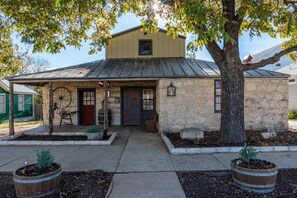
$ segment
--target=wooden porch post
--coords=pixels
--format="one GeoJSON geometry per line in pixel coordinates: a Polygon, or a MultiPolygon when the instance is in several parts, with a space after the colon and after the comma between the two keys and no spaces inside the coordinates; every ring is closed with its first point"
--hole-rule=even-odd
{"type": "Polygon", "coordinates": [[[50,80],[49,85],[49,132],[51,136],[52,134],[53,130],[54,132],[53,119],[53,96],[52,87],[52,83],[50,80]]]}
{"type": "Polygon", "coordinates": [[[14,86],[13,82],[9,82],[9,135],[14,135],[14,86]]]}
{"type": "Polygon", "coordinates": [[[104,81],[104,90],[105,94],[104,103],[104,125],[103,138],[106,138],[107,137],[108,127],[108,85],[107,81],[104,81]]]}

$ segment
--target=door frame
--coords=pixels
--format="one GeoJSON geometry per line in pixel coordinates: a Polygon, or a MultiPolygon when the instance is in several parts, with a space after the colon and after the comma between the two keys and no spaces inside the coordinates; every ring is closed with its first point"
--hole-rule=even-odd
{"type": "Polygon", "coordinates": [[[81,108],[80,104],[81,100],[80,96],[80,92],[85,91],[94,91],[94,125],[97,125],[96,114],[97,114],[96,109],[97,111],[96,104],[97,104],[96,97],[96,88],[78,88],[77,91],[77,99],[78,97],[77,104],[77,113],[78,111],[77,121],[78,125],[81,125],[81,118],[80,120],[81,112],[81,108]]]}
{"type": "Polygon", "coordinates": [[[139,126],[144,125],[143,116],[144,111],[143,108],[143,101],[142,90],[145,89],[153,89],[155,94],[154,97],[154,111],[156,111],[156,86],[140,86],[138,87],[120,87],[121,91],[119,92],[121,93],[120,100],[120,109],[121,121],[121,125],[124,126],[123,111],[124,107],[123,106],[124,103],[122,102],[124,101],[123,92],[125,89],[136,89],[140,91],[140,125],[136,125],[134,126],[139,126]]]}

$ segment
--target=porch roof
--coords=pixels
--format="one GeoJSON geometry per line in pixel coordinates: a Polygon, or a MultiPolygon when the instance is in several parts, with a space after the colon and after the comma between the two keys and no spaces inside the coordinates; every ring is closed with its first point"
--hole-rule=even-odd
{"type": "MultiPolygon", "coordinates": [[[[88,81],[97,80],[133,80],[140,79],[138,80],[166,78],[220,78],[220,72],[218,66],[213,62],[187,58],[137,58],[133,59],[107,59],[90,62],[72,66],[36,73],[11,77],[7,78],[10,81],[17,83],[27,83],[55,81],[71,81],[90,80],[88,81]]],[[[287,74],[280,73],[261,69],[256,69],[244,72],[244,76],[248,78],[288,78],[287,74]]]]}

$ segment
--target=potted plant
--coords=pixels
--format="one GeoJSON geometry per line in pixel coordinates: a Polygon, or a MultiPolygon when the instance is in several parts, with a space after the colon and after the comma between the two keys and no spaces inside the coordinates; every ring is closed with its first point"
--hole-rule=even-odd
{"type": "Polygon", "coordinates": [[[268,193],[274,191],[277,175],[277,167],[274,163],[264,160],[256,159],[257,153],[256,149],[250,147],[245,144],[243,148],[239,151],[239,158],[235,159],[231,161],[231,171],[232,177],[234,184],[244,189],[260,193],[268,193]]]}
{"type": "Polygon", "coordinates": [[[17,197],[46,197],[44,196],[50,197],[55,195],[56,191],[59,186],[60,182],[60,178],[62,171],[62,167],[58,164],[54,162],[54,157],[49,150],[44,149],[40,151],[37,151],[37,161],[35,164],[27,165],[27,162],[25,162],[25,166],[18,169],[13,173],[13,178],[17,197]]]}
{"type": "Polygon", "coordinates": [[[96,140],[103,139],[103,130],[100,128],[96,126],[91,126],[93,127],[88,128],[87,132],[87,136],[89,140],[96,140]]]}

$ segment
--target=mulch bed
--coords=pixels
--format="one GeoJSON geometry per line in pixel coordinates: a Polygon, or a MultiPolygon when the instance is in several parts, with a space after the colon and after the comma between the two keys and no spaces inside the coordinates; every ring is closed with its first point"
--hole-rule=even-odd
{"type": "MultiPolygon", "coordinates": [[[[204,137],[203,139],[193,140],[181,139],[179,133],[166,133],[166,135],[170,140],[173,145],[178,148],[181,147],[185,148],[194,147],[223,147],[242,146],[245,144],[243,143],[225,143],[221,141],[219,131],[215,131],[211,132],[204,132],[204,137]]],[[[297,146],[297,132],[289,132],[291,131],[285,132],[277,133],[277,136],[273,138],[268,139],[264,139],[261,135],[261,132],[253,131],[246,131],[247,141],[246,140],[247,145],[252,146],[297,146]]]]}
{"type": "MultiPolygon", "coordinates": [[[[85,135],[66,136],[58,135],[27,135],[23,135],[16,138],[9,140],[10,141],[83,141],[88,140],[87,136],[85,135]]],[[[110,136],[110,135],[106,137],[108,138],[104,138],[103,140],[108,140],[110,136]]]]}
{"type": "Polygon", "coordinates": [[[252,198],[290,198],[297,198],[297,169],[280,169],[277,178],[276,188],[272,193],[266,194],[261,194],[255,193],[248,191],[243,190],[232,183],[232,178],[229,172],[210,171],[204,172],[178,172],[178,176],[182,186],[187,198],[196,198],[200,197],[207,198],[243,198],[247,197],[252,198]]]}
{"type": "MultiPolygon", "coordinates": [[[[58,190],[56,198],[75,198],[84,197],[89,198],[87,197],[96,198],[105,198],[106,195],[113,176],[111,173],[107,173],[100,170],[93,170],[95,171],[81,172],[70,172],[62,173],[61,184],[58,190]]],[[[0,173],[0,197],[12,198],[16,197],[15,191],[14,187],[12,174],[4,173],[0,173]]]]}
{"type": "Polygon", "coordinates": [[[22,167],[17,170],[16,173],[17,175],[22,176],[36,176],[50,173],[55,171],[59,169],[60,167],[60,165],[56,163],[52,163],[49,167],[43,168],[38,168],[36,164],[27,165],[26,167],[22,167]]]}
{"type": "Polygon", "coordinates": [[[233,165],[234,165],[245,168],[250,169],[271,169],[276,167],[277,166],[273,163],[269,161],[257,159],[250,159],[250,161],[246,161],[239,158],[232,160],[233,165]]]}

